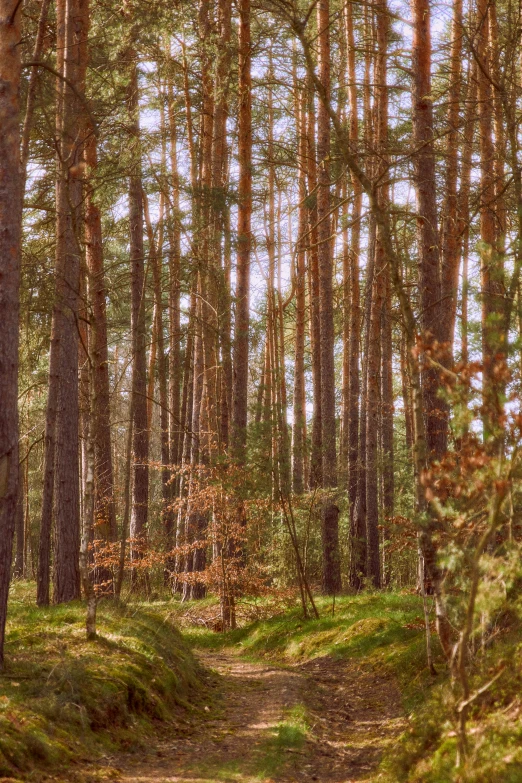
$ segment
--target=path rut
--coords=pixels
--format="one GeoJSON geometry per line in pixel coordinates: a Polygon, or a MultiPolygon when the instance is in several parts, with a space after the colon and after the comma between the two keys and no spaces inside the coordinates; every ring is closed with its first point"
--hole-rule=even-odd
{"type": "Polygon", "coordinates": [[[393,680],[353,660],[321,657],[300,665],[280,666],[270,663],[245,662],[232,652],[200,653],[201,664],[217,673],[207,717],[185,736],[179,734],[161,741],[155,749],[146,755],[124,761],[119,779],[124,783],[284,783],[316,781],[323,783],[348,783],[378,780],[377,766],[385,747],[394,742],[405,725],[399,692],[393,680]]]}

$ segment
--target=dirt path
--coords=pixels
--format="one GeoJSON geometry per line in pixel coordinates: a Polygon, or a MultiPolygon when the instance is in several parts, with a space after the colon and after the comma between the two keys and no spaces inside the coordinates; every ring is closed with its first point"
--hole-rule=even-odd
{"type": "Polygon", "coordinates": [[[124,783],[280,783],[319,781],[323,783],[345,783],[376,780],[375,771],[384,747],[394,740],[403,727],[399,693],[393,682],[351,661],[323,657],[299,666],[282,667],[269,664],[244,662],[231,652],[200,654],[202,664],[218,673],[214,697],[206,708],[209,717],[185,736],[177,735],[164,741],[148,755],[125,763],[120,780],[124,783]]]}

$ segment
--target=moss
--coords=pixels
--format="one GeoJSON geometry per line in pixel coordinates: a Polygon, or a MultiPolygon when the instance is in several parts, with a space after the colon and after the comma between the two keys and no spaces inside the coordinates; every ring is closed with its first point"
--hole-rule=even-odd
{"type": "Polygon", "coordinates": [[[101,602],[98,614],[98,638],[87,642],[84,627],[84,607],[80,602],[55,607],[35,608],[33,589],[30,585],[18,583],[13,588],[10,602],[6,644],[6,669],[0,678],[0,775],[11,775],[63,765],[72,759],[90,758],[104,748],[128,743],[129,731],[140,725],[139,735],[145,738],[153,722],[182,718],[201,683],[201,674],[193,656],[173,622],[160,610],[149,611],[143,606],[119,606],[112,602],[101,602]]]}

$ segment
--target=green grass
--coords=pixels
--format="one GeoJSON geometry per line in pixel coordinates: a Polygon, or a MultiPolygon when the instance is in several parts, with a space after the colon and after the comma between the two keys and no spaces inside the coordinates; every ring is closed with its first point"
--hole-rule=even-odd
{"type": "MultiPolygon", "coordinates": [[[[337,598],[333,614],[331,600],[318,599],[320,620],[304,620],[298,607],[221,635],[201,627],[186,627],[181,635],[176,628],[177,621],[188,612],[196,617],[217,614],[216,598],[189,605],[168,599],[122,607],[106,602],[99,609],[98,638],[90,642],[85,639],[84,608],[80,603],[42,609],[34,607],[33,587],[19,583],[13,586],[6,649],[7,667],[0,677],[0,775],[38,781],[38,775],[77,761],[93,760],[97,753],[116,746],[134,748],[147,742],[156,721],[188,720],[188,705],[196,703],[201,674],[189,647],[204,649],[236,648],[238,655],[292,665],[325,655],[353,659],[395,678],[400,688],[405,712],[410,715],[409,728],[383,762],[379,780],[395,783],[520,783],[522,776],[522,630],[516,611],[499,631],[497,641],[474,663],[473,680],[477,687],[491,677],[503,660],[506,672],[475,704],[470,722],[470,758],[463,772],[455,773],[456,746],[449,679],[434,638],[438,676],[434,678],[427,672],[421,600],[412,593],[372,593],[337,598]]],[[[299,753],[310,731],[304,707],[299,705],[288,712],[263,743],[249,773],[253,779],[278,776],[292,752],[299,753]]],[[[214,773],[216,779],[240,779],[236,761],[214,773]]],[[[74,765],[66,780],[74,780],[74,765]]]]}
{"type": "MultiPolygon", "coordinates": [[[[267,620],[259,621],[225,634],[217,634],[204,628],[187,628],[183,635],[193,647],[207,649],[238,646],[242,654],[254,658],[270,658],[281,662],[298,663],[326,655],[356,658],[367,664],[386,669],[398,679],[403,696],[405,709],[409,711],[418,703],[423,701],[426,691],[431,688],[433,681],[426,667],[425,640],[421,601],[415,593],[374,593],[337,597],[333,615],[331,599],[317,598],[320,620],[303,620],[301,611],[297,608],[267,620]]],[[[440,652],[435,638],[434,647],[436,658],[440,662],[440,652]]]]}
{"type": "Polygon", "coordinates": [[[489,681],[502,665],[506,668],[503,674],[473,705],[468,727],[469,743],[469,756],[459,772],[455,768],[457,749],[450,680],[446,678],[441,680],[411,717],[409,730],[405,733],[400,744],[384,765],[390,783],[518,783],[522,780],[522,643],[522,625],[512,617],[509,624],[485,653],[478,653],[473,660],[470,671],[472,692],[489,681]]]}
{"type": "MultiPolygon", "coordinates": [[[[474,705],[470,721],[470,755],[464,769],[458,773],[455,768],[456,753],[451,682],[435,636],[433,640],[438,676],[433,678],[427,670],[421,600],[410,593],[370,593],[338,598],[333,617],[331,600],[318,599],[321,619],[304,621],[298,609],[261,621],[221,636],[200,628],[189,629],[186,634],[192,645],[207,649],[238,646],[244,656],[255,658],[268,658],[283,663],[299,663],[323,655],[354,658],[381,671],[387,671],[396,679],[401,691],[404,710],[410,717],[409,728],[383,760],[380,780],[392,783],[522,783],[522,623],[516,618],[522,614],[522,607],[517,607],[498,629],[498,635],[484,655],[476,655],[471,673],[473,686],[477,688],[489,680],[502,663],[506,668],[504,674],[474,705]]],[[[269,755],[274,756],[277,743],[275,737],[269,755]]]]}
{"type": "Polygon", "coordinates": [[[298,704],[287,710],[284,719],[272,730],[271,735],[261,748],[262,756],[256,764],[255,774],[262,779],[274,777],[284,766],[288,759],[288,751],[297,751],[303,748],[309,728],[305,705],[298,704]]]}
{"type": "Polygon", "coordinates": [[[136,747],[152,729],[152,722],[186,718],[189,705],[200,682],[200,673],[194,658],[179,632],[163,611],[137,606],[122,607],[110,602],[101,602],[98,613],[98,637],[92,641],[85,640],[85,608],[80,602],[45,608],[35,607],[33,586],[15,583],[10,598],[6,646],[6,667],[0,677],[0,776],[35,775],[38,770],[54,769],[74,761],[89,759],[107,747],[136,747]]]}

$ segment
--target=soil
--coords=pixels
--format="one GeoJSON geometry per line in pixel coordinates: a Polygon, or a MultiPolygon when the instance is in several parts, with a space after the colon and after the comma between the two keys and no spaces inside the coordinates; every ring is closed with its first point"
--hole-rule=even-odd
{"type": "Polygon", "coordinates": [[[215,672],[209,701],[199,718],[186,733],[164,738],[149,752],[115,760],[120,783],[281,783],[319,781],[323,783],[349,783],[353,781],[377,781],[379,761],[385,747],[393,743],[405,725],[398,688],[390,677],[352,660],[321,657],[300,665],[288,666],[244,661],[231,651],[199,654],[202,664],[215,672]],[[306,717],[307,728],[292,730],[296,714],[306,717]]]}

